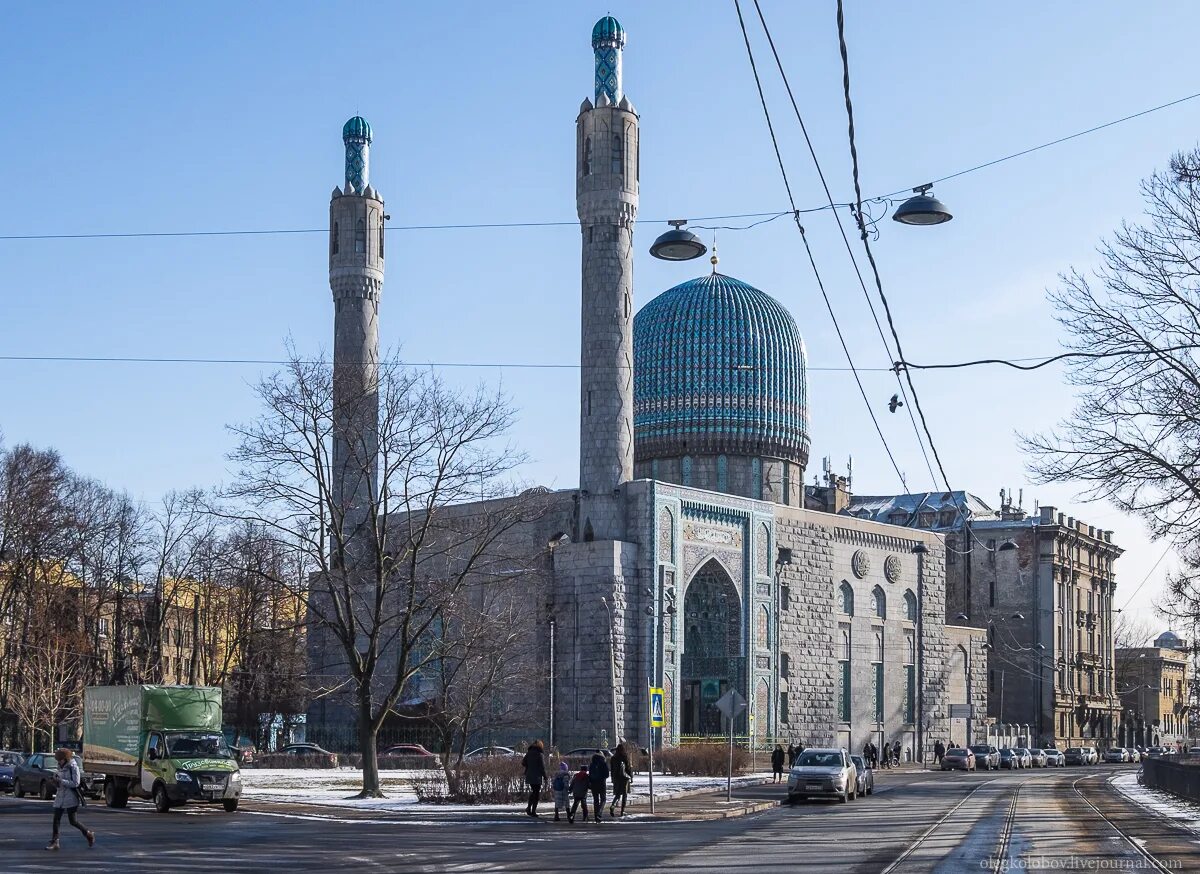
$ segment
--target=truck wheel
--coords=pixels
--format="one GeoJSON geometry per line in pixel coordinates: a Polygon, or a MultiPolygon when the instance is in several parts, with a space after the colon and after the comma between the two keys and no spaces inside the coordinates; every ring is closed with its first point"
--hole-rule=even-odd
{"type": "Polygon", "coordinates": [[[229,813],[235,812],[238,808],[239,803],[239,799],[225,799],[223,803],[224,810],[229,813]]]}
{"type": "Polygon", "coordinates": [[[44,781],[40,783],[39,790],[39,797],[43,800],[49,800],[54,797],[49,788],[48,784],[44,781]]]}
{"type": "Polygon", "coordinates": [[[122,787],[118,787],[113,779],[105,782],[104,791],[104,799],[107,807],[114,808],[123,808],[127,806],[128,797],[128,793],[126,789],[122,787]]]}
{"type": "Polygon", "coordinates": [[[166,792],[165,788],[162,784],[158,784],[154,787],[153,794],[153,801],[156,811],[160,813],[167,813],[170,809],[170,802],[166,792]]]}

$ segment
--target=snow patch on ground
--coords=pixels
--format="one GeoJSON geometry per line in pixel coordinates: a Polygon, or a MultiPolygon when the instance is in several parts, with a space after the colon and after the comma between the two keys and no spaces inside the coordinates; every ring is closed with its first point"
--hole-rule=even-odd
{"type": "Polygon", "coordinates": [[[1136,774],[1128,773],[1113,778],[1108,782],[1129,800],[1154,812],[1195,833],[1200,835],[1200,804],[1186,800],[1165,791],[1154,789],[1138,784],[1136,774]]]}
{"type": "MultiPolygon", "coordinates": [[[[388,770],[380,771],[381,787],[387,797],[362,799],[353,797],[361,788],[361,770],[341,768],[337,769],[243,769],[243,797],[249,801],[325,806],[364,810],[421,811],[423,815],[435,815],[439,813],[506,813],[521,812],[516,805],[469,805],[439,804],[419,805],[411,784],[414,778],[431,775],[432,771],[388,770]]],[[[654,782],[656,800],[665,800],[693,790],[720,790],[726,786],[725,777],[694,777],[655,775],[654,782]]],[[[630,795],[630,806],[640,806],[649,800],[649,782],[646,773],[639,773],[634,779],[630,795]]],[[[757,784],[772,777],[768,772],[733,778],[734,787],[757,784]]],[[[539,809],[554,810],[552,801],[543,801],[539,809]]]]}

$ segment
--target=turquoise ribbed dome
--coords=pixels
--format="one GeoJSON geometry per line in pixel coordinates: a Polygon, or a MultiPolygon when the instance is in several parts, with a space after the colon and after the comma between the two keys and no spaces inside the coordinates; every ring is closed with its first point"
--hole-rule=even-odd
{"type": "Polygon", "coordinates": [[[368,143],[372,138],[371,128],[368,122],[360,116],[355,116],[347,121],[343,128],[343,139],[353,138],[356,139],[365,139],[368,143]]]}
{"type": "Polygon", "coordinates": [[[635,456],[638,461],[707,453],[774,457],[806,465],[809,449],[805,347],[793,316],[771,296],[737,279],[716,273],[684,282],[653,299],[636,314],[633,327],[635,456]]]}
{"type": "Polygon", "coordinates": [[[619,22],[613,16],[605,16],[595,23],[592,34],[592,44],[594,48],[601,42],[615,42],[619,45],[624,45],[625,39],[625,33],[619,22]]]}

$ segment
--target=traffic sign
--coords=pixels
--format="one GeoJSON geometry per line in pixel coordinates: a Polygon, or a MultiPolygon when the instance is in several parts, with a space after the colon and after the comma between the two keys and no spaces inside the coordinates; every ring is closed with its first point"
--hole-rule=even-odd
{"type": "Polygon", "coordinates": [[[726,694],[722,696],[715,702],[715,706],[729,719],[733,719],[746,709],[746,701],[736,690],[730,689],[726,694]]]}
{"type": "Polygon", "coordinates": [[[663,688],[649,687],[650,701],[650,724],[652,728],[660,728],[664,726],[664,693],[663,688]]]}
{"type": "Polygon", "coordinates": [[[951,704],[949,707],[949,716],[951,719],[960,718],[970,719],[973,715],[973,707],[969,704],[951,704]]]}

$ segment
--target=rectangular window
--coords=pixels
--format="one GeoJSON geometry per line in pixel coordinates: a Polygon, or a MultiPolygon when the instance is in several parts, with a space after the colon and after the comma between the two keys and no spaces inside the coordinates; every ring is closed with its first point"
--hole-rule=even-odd
{"type": "Polygon", "coordinates": [[[784,461],[782,465],[782,491],[783,499],[782,503],[785,505],[790,505],[790,462],[784,461]]]}
{"type": "Polygon", "coordinates": [[[779,720],[784,723],[790,722],[790,714],[788,696],[788,692],[781,692],[779,696],[779,720]]]}
{"type": "Polygon", "coordinates": [[[782,611],[790,609],[790,586],[784,583],[780,588],[780,602],[782,611]]]}
{"type": "Polygon", "coordinates": [[[779,657],[780,673],[780,677],[785,679],[790,676],[790,658],[788,653],[780,653],[779,657]]]}
{"type": "Polygon", "coordinates": [[[995,690],[995,670],[989,670],[989,692],[994,694],[995,690]]]}
{"type": "Polygon", "coordinates": [[[884,667],[882,663],[875,663],[874,667],[875,687],[875,701],[874,705],[876,722],[882,722],[884,717],[884,667]]]}
{"type": "Polygon", "coordinates": [[[996,603],[996,582],[993,576],[989,581],[989,605],[994,607],[996,603]]]}
{"type": "Polygon", "coordinates": [[[843,661],[840,663],[841,675],[839,687],[838,706],[840,721],[848,723],[851,719],[851,686],[850,661],[843,661]]]}
{"type": "Polygon", "coordinates": [[[905,668],[905,714],[904,721],[909,724],[915,724],[915,665],[907,665],[905,668]]]}

